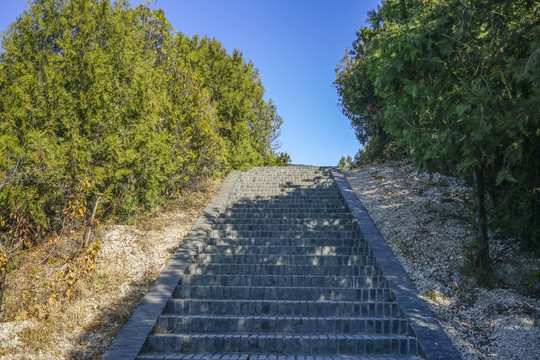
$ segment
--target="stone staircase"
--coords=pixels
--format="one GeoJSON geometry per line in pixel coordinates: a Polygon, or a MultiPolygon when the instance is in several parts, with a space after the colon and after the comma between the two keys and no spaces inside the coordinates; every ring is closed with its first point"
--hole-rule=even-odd
{"type": "Polygon", "coordinates": [[[197,248],[197,253],[185,270],[138,356],[139,360],[162,359],[318,359],[418,359],[424,354],[411,327],[379,266],[329,169],[302,165],[278,168],[254,168],[239,175],[229,196],[224,210],[220,212],[206,238],[197,248]]]}

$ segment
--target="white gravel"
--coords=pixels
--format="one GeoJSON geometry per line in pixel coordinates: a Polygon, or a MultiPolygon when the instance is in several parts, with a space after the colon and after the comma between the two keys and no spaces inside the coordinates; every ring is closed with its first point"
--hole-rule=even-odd
{"type": "MultiPolygon", "coordinates": [[[[367,165],[353,171],[344,172],[346,177],[417,288],[420,294],[428,303],[432,311],[464,359],[512,359],[529,360],[540,359],[540,301],[536,298],[524,295],[513,289],[486,289],[477,287],[470,281],[461,277],[458,271],[462,263],[462,246],[469,238],[471,191],[462,181],[435,173],[431,175],[417,172],[409,165],[392,163],[367,165]]],[[[510,245],[506,242],[493,240],[491,254],[496,270],[501,276],[516,264],[539,267],[538,259],[530,258],[519,253],[517,246],[510,245]]]]}

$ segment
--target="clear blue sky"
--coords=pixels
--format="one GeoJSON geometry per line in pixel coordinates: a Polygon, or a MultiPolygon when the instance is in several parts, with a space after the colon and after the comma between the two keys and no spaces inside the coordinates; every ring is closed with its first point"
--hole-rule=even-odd
{"type": "MultiPolygon", "coordinates": [[[[281,132],[281,151],[288,152],[294,164],[325,165],[336,165],[341,156],[354,155],[359,147],[349,121],[339,110],[337,93],[332,84],[335,78],[334,69],[343,56],[345,47],[350,46],[355,37],[355,31],[365,24],[367,12],[380,4],[379,0],[175,0],[157,0],[157,7],[164,9],[167,18],[175,29],[190,36],[197,34],[217,38],[230,54],[234,48],[242,52],[246,60],[251,59],[259,70],[266,93],[266,99],[273,99],[277,106],[278,113],[284,120],[281,132]]],[[[4,31],[26,8],[26,0],[0,0],[0,32],[4,31]]],[[[138,1],[130,0],[134,6],[138,1]]]]}

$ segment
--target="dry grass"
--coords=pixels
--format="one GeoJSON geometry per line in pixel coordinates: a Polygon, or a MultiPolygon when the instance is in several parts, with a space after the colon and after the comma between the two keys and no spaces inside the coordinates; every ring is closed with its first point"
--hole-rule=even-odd
{"type": "Polygon", "coordinates": [[[222,181],[211,181],[194,190],[184,192],[179,199],[171,200],[161,209],[129,226],[123,225],[103,226],[94,232],[93,242],[102,244],[96,259],[89,257],[77,234],[61,239],[52,239],[42,246],[26,252],[16,268],[8,276],[4,302],[0,316],[0,358],[5,359],[95,359],[100,357],[142,298],[169,258],[219,187],[222,181]]]}

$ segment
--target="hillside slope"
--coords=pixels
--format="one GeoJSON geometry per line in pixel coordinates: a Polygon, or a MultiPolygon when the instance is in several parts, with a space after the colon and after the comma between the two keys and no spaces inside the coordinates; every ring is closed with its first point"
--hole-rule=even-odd
{"type": "MultiPolygon", "coordinates": [[[[457,180],[439,175],[418,174],[408,165],[394,163],[370,165],[345,173],[350,183],[418,289],[464,359],[540,359],[537,348],[540,341],[540,300],[523,294],[529,291],[526,280],[521,292],[508,287],[521,278],[520,274],[539,267],[539,261],[519,253],[517,244],[509,245],[494,239],[492,256],[497,272],[508,274],[506,288],[489,290],[477,287],[459,275],[462,244],[468,240],[470,189],[457,180]]],[[[102,226],[98,234],[104,244],[99,255],[97,274],[75,285],[73,297],[66,299],[59,295],[57,303],[49,304],[50,294],[37,286],[53,282],[62,265],[48,263],[48,259],[60,256],[61,248],[69,246],[69,239],[29,255],[30,261],[10,275],[0,330],[0,359],[98,359],[104,351],[165,263],[171,252],[180,242],[216,190],[219,183],[208,185],[206,192],[197,192],[132,226],[102,226]],[[39,299],[34,304],[22,295],[23,290],[39,299]],[[37,310],[36,303],[42,308],[43,316],[37,310]]]]}
{"type": "Polygon", "coordinates": [[[491,256],[500,282],[500,288],[490,290],[478,287],[470,281],[461,277],[459,271],[462,261],[462,247],[470,238],[469,229],[471,190],[461,181],[438,174],[419,174],[411,166],[398,163],[368,165],[345,174],[349,182],[409,275],[421,295],[426,301],[464,359],[540,359],[538,348],[540,341],[540,300],[531,296],[534,289],[529,287],[529,274],[540,267],[540,260],[520,252],[518,244],[500,240],[493,236],[491,247],[491,256]]]}

